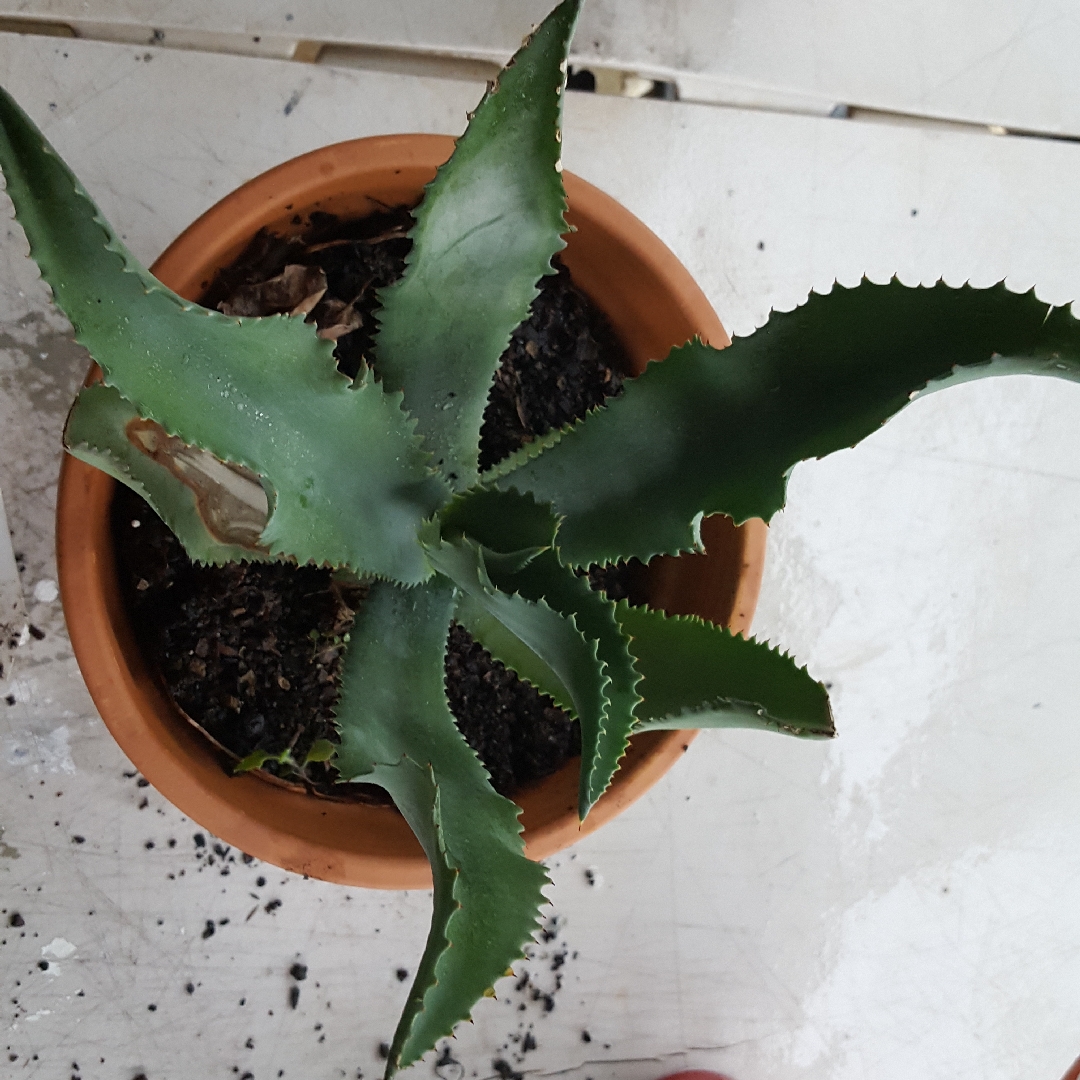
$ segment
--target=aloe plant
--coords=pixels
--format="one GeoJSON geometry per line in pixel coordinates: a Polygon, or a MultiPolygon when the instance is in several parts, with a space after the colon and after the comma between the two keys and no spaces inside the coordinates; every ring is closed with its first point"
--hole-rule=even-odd
{"type": "Polygon", "coordinates": [[[300,317],[235,318],[196,306],[168,290],[133,259],[67,167],[11,98],[0,90],[0,167],[41,273],[101,370],[101,381],[82,390],[67,421],[67,451],[109,473],[147,499],[197,562],[282,559],[337,567],[371,584],[344,657],[335,763],[342,780],[376,783],[388,791],[427,852],[434,880],[434,914],[428,942],[390,1050],[386,1076],[420,1058],[464,1018],[518,957],[536,928],[546,872],[524,857],[517,806],[494,792],[483,767],[457,730],[446,702],[443,671],[448,627],[456,619],[494,655],[581,721],[579,812],[583,819],[608,787],[633,733],[647,729],[743,726],[820,739],[835,733],[826,690],[782,652],[707,623],[607,600],[575,572],[592,564],[696,550],[702,515],[768,519],[783,506],[787,476],[796,462],[855,444],[917,396],[966,379],[1019,372],[1080,379],[1080,334],[1070,313],[1009,290],[862,284],[811,298],[721,351],[692,340],[626,384],[625,393],[572,426],[539,438],[485,473],[477,470],[480,421],[500,357],[566,234],[559,131],[568,47],[581,0],[564,0],[533,33],[487,93],[418,207],[406,274],[383,293],[376,362],[351,381],[337,372],[329,343],[300,317]]]}

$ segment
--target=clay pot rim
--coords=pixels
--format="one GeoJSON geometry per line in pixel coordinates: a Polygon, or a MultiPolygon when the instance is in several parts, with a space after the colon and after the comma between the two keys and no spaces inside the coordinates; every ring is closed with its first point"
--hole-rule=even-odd
{"type": "MultiPolygon", "coordinates": [[[[62,599],[73,647],[91,695],[111,733],[141,773],[188,817],[233,846],[284,869],[350,885],[396,889],[430,887],[430,869],[418,844],[408,832],[413,851],[401,851],[401,837],[374,838],[371,852],[344,851],[327,832],[330,822],[295,823],[296,810],[268,793],[281,791],[253,776],[228,777],[191,742],[197,737],[146,671],[120,602],[108,532],[108,506],[115,481],[66,454],[61,469],[57,515],[57,559],[62,599]]],[[[308,212],[377,160],[388,160],[395,175],[423,170],[429,174],[451,154],[455,140],[447,136],[393,135],[340,142],[297,157],[247,182],[212,207],[181,234],[153,265],[153,273],[190,300],[203,292],[207,265],[216,268],[231,261],[260,225],[281,224],[293,211],[308,212]]],[[[526,853],[535,860],[554,854],[606,823],[643,794],[682,756],[697,731],[650,732],[636,737],[611,787],[582,824],[572,809],[532,826],[530,800],[568,770],[577,768],[577,758],[515,800],[524,807],[526,853]]],[[[572,219],[602,226],[624,250],[662,280],[669,301],[694,332],[720,346],[729,341],[708,300],[676,257],[645,225],[603,192],[572,174],[563,173],[572,219]]],[[[747,630],[761,583],[766,527],[754,520],[741,529],[743,561],[730,627],[737,632],[747,630]]],[[[391,812],[382,816],[379,827],[399,833],[404,821],[391,812]]],[[[352,828],[382,808],[363,807],[368,815],[353,813],[352,828]]],[[[309,816],[326,818],[330,811],[323,801],[309,816]]]]}

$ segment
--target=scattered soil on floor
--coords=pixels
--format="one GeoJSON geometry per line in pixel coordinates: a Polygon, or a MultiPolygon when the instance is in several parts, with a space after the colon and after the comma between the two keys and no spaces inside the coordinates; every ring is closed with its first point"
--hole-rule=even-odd
{"type": "MultiPolygon", "coordinates": [[[[339,691],[341,649],[365,589],[336,582],[330,571],[286,564],[238,564],[209,568],[192,564],[173,535],[139,497],[119,486],[113,506],[113,531],[124,594],[144,653],[182,710],[238,760],[258,750],[277,755],[289,748],[291,764],[267,761],[263,769],[331,797],[386,800],[380,788],[336,784],[332,764],[304,761],[318,740],[336,741],[333,713],[339,691]]],[[[378,370],[372,342],[377,328],[378,291],[403,274],[412,219],[407,209],[397,207],[351,222],[316,213],[302,236],[286,238],[260,232],[240,258],[209,285],[203,303],[238,315],[304,311],[321,335],[336,341],[335,355],[340,371],[354,378],[364,363],[378,370]]],[[[620,392],[628,359],[605,317],[573,283],[566,268],[557,263],[557,273],[542,279],[529,319],[515,331],[495,378],[481,430],[481,469],[549,430],[573,421],[620,392]]],[[[495,789],[509,795],[553,772],[581,750],[577,723],[488,654],[462,627],[451,628],[446,665],[448,699],[459,728],[489,770],[495,789]]],[[[589,581],[616,599],[643,600],[643,566],[592,567],[589,581]]]]}

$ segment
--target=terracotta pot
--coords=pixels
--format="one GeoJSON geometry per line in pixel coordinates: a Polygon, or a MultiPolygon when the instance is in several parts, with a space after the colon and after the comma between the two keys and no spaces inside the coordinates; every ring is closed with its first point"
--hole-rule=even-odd
{"type": "MultiPolygon", "coordinates": [[[[430,887],[427,862],[404,820],[390,808],[331,802],[284,789],[250,775],[228,776],[212,745],[183,719],[141,657],[121,599],[108,523],[115,482],[102,472],[66,456],[60,476],[57,546],[61,592],[70,635],[84,678],[102,718],[131,761],[165,798],[226,843],[285,869],[344,884],[389,888],[430,887]]],[[[448,136],[402,135],[357,140],[330,146],[288,162],[243,185],[191,225],[154,264],[153,273],[182,296],[197,300],[218,269],[232,262],[260,226],[283,232],[299,231],[298,218],[316,209],[358,216],[382,204],[414,204],[454,145],[448,136]]],[[[696,333],[719,345],[729,340],[708,301],[670,251],[646,227],[606,195],[573,175],[564,174],[570,204],[569,219],[576,227],[563,256],[578,283],[608,315],[638,369],[696,333]]],[[[703,528],[709,555],[660,560],[649,581],[652,602],[673,612],[694,611],[742,631],[748,627],[760,586],[766,527],[758,521],[736,530],[726,520],[713,520],[703,528]]],[[[611,788],[580,827],[576,816],[577,760],[520,795],[527,851],[534,860],[549,856],[611,819],[648,789],[683,754],[695,732],[663,732],[637,736],[611,788]]]]}

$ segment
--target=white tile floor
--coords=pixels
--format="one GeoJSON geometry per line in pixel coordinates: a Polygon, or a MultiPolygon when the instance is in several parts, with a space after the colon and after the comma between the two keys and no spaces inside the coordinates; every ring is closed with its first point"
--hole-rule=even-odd
{"type": "MultiPolygon", "coordinates": [[[[816,112],[838,103],[905,114],[1063,134],[1080,135],[1080,96],[1075,93],[1075,58],[1080,37],[1080,20],[1070,0],[894,0],[890,3],[827,0],[804,5],[772,0],[586,0],[573,48],[574,61],[677,80],[684,98],[816,112]]],[[[291,55],[297,42],[354,45],[503,62],[527,30],[553,6],[554,0],[457,0],[452,4],[420,0],[368,1],[358,6],[353,0],[236,0],[224,4],[217,0],[0,0],[0,15],[68,24],[85,34],[183,46],[195,42],[213,47],[213,34],[226,36],[232,50],[291,55]]]]}
{"type": "MultiPolygon", "coordinates": [[[[563,979],[550,1014],[507,981],[458,1038],[441,1080],[490,1076],[507,1040],[531,1024],[538,1047],[518,1067],[541,1074],[644,1080],[685,1064],[721,1068],[739,1080],[1059,1079],[1080,1050],[1080,731],[1076,620],[1080,607],[1080,465],[1074,444],[1080,388],[1019,379],[960,388],[922,402],[855,451],[795,470],[788,509],[775,523],[757,630],[786,644],[832,685],[841,739],[825,747],[747,733],[707,734],[651,794],[615,823],[553,862],[559,934],[528,966],[543,989],[563,979]],[[551,956],[570,950],[558,974],[551,956]]],[[[17,226],[0,233],[0,481],[31,618],[46,636],[29,644],[0,719],[0,906],[26,923],[0,932],[0,1076],[93,1080],[223,1077],[372,1077],[406,989],[394,972],[413,966],[426,930],[428,896],[348,891],[196,848],[191,824],[136,779],[95,715],[69,651],[55,600],[51,521],[60,424],[85,365],[25,259],[17,226]],[[289,967],[298,958],[310,968],[296,1011],[288,1009],[289,967]]],[[[1080,148],[1064,143],[575,95],[568,100],[565,164],[618,197],[662,235],[702,283],[729,328],[740,333],[839,276],[990,282],[1001,275],[1058,303],[1080,295],[1074,191],[1080,148]]],[[[0,35],[0,78],[46,130],[139,256],[149,260],[191,219],[243,179],[299,152],[336,139],[391,130],[459,131],[478,90],[473,85],[177,51],[0,35]]]]}

